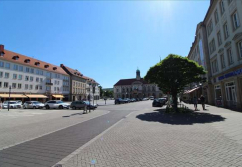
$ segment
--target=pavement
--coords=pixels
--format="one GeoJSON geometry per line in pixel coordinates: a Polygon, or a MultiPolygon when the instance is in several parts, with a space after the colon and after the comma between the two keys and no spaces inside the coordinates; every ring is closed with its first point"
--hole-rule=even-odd
{"type": "MultiPolygon", "coordinates": [[[[79,119],[83,117],[94,117],[83,121],[76,121],[75,125],[60,129],[59,126],[65,119],[59,119],[59,111],[38,116],[26,117],[19,117],[20,121],[16,125],[21,125],[25,121],[33,121],[32,128],[37,128],[39,124],[35,124],[36,118],[43,117],[42,119],[52,116],[53,120],[59,120],[59,124],[49,121],[48,125],[54,124],[56,131],[48,134],[39,133],[40,137],[34,138],[7,148],[0,151],[0,167],[57,167],[89,167],[93,166],[98,167],[117,167],[160,166],[179,166],[183,167],[196,166],[232,166],[237,167],[242,166],[242,148],[241,137],[242,113],[206,105],[207,110],[203,111],[200,104],[199,107],[200,111],[189,114],[165,114],[163,108],[157,108],[151,107],[151,101],[145,101],[128,104],[114,105],[111,102],[107,105],[100,106],[99,110],[108,113],[103,113],[98,116],[94,116],[98,110],[86,115],[78,115],[79,119]]],[[[17,136],[27,132],[18,132],[9,133],[17,136]]],[[[11,130],[11,125],[1,129],[11,130]]],[[[193,105],[187,104],[183,104],[192,109],[193,105]]],[[[39,123],[43,124],[46,122],[40,119],[39,123]]],[[[29,125],[27,122],[25,128],[29,125]]],[[[29,134],[33,134],[32,130],[29,134]]]]}

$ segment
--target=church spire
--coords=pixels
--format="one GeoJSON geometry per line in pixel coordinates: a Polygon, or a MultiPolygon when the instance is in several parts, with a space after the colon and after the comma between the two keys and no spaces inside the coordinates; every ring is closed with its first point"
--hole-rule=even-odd
{"type": "Polygon", "coordinates": [[[139,80],[140,80],[141,76],[140,78],[140,72],[139,68],[137,68],[136,73],[136,79],[139,80]]]}

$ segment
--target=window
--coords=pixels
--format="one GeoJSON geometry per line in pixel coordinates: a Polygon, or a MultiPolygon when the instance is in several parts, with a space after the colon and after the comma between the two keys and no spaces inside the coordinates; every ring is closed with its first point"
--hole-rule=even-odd
{"type": "Polygon", "coordinates": [[[222,16],[225,11],[224,4],[223,0],[221,0],[220,3],[220,8],[221,14],[222,16]]]}
{"type": "Polygon", "coordinates": [[[50,87],[48,86],[46,86],[46,90],[49,91],[50,91],[50,87]]]}
{"type": "Polygon", "coordinates": [[[22,84],[18,83],[18,89],[21,89],[22,84]]]}
{"type": "Polygon", "coordinates": [[[46,76],[50,78],[51,77],[51,73],[47,72],[46,75],[46,76]]]}
{"type": "Polygon", "coordinates": [[[221,64],[222,69],[225,68],[225,63],[224,54],[222,54],[221,56],[220,54],[221,64]]]}
{"type": "Polygon", "coordinates": [[[25,84],[25,89],[28,89],[28,84],[25,84]]]}
{"type": "Polygon", "coordinates": [[[43,82],[43,78],[40,78],[40,82],[43,82]]]}
{"type": "Polygon", "coordinates": [[[9,78],[9,73],[5,72],[5,78],[9,78]]]}
{"type": "Polygon", "coordinates": [[[233,25],[234,30],[238,28],[240,25],[239,19],[238,16],[237,11],[232,15],[233,25]]]}
{"type": "Polygon", "coordinates": [[[60,90],[58,86],[57,89],[58,92],[60,90]]]}
{"type": "Polygon", "coordinates": [[[23,71],[23,66],[19,66],[18,70],[19,68],[19,71],[23,71]]]}
{"type": "Polygon", "coordinates": [[[33,89],[33,85],[29,85],[29,89],[32,90],[33,89]]]}
{"type": "Polygon", "coordinates": [[[18,80],[22,80],[22,75],[18,75],[18,80]]]}
{"type": "Polygon", "coordinates": [[[25,76],[25,81],[28,81],[29,80],[29,76],[25,76]]]}
{"type": "Polygon", "coordinates": [[[36,72],[36,74],[40,75],[38,74],[40,74],[40,70],[37,69],[36,72]]]}
{"type": "Polygon", "coordinates": [[[43,71],[40,71],[40,75],[43,75],[43,71]]]}
{"type": "Polygon", "coordinates": [[[0,61],[0,67],[4,67],[4,62],[0,61]]]}
{"type": "Polygon", "coordinates": [[[5,68],[10,69],[10,63],[5,63],[5,68]]]}
{"type": "Polygon", "coordinates": [[[218,16],[218,12],[216,8],[214,15],[216,25],[217,24],[219,20],[218,16]]]}
{"type": "Polygon", "coordinates": [[[218,43],[219,47],[222,43],[221,33],[220,30],[217,34],[218,43]]]}
{"type": "Polygon", "coordinates": [[[212,20],[211,20],[208,25],[208,36],[212,33],[213,29],[213,27],[212,20]]]}
{"type": "Polygon", "coordinates": [[[39,78],[37,76],[36,78],[36,82],[39,82],[39,78]]]}
{"type": "MultiPolygon", "coordinates": [[[[57,81],[57,85],[59,85],[59,83],[61,82],[57,81]]],[[[80,87],[80,84],[79,85],[80,87]]]]}
{"type": "Polygon", "coordinates": [[[33,77],[31,75],[30,77],[30,81],[32,82],[33,81],[33,77]]]}
{"type": "Polygon", "coordinates": [[[209,44],[210,54],[214,52],[216,49],[215,42],[214,38],[209,44]]]}
{"type": "Polygon", "coordinates": [[[8,88],[8,82],[4,82],[4,88],[8,88]]]}
{"type": "Polygon", "coordinates": [[[231,83],[226,83],[225,87],[226,89],[226,93],[227,101],[230,101],[237,102],[237,100],[235,86],[234,82],[229,82],[231,83]]]}
{"type": "Polygon", "coordinates": [[[54,83],[55,83],[56,86],[57,82],[56,79],[54,83]]]}
{"type": "Polygon", "coordinates": [[[218,68],[217,59],[215,59],[212,63],[212,69],[213,73],[214,73],[218,72],[218,68]]]}
{"type": "Polygon", "coordinates": [[[35,89],[38,90],[38,85],[37,86],[36,84],[35,89]]]}
{"type": "MultiPolygon", "coordinates": [[[[242,41],[238,42],[238,52],[241,59],[242,57],[242,41]]],[[[0,76],[1,76],[1,75],[0,74],[0,76]]]]}
{"type": "Polygon", "coordinates": [[[30,72],[28,71],[30,70],[27,66],[25,70],[26,72],[30,72]]]}
{"type": "Polygon", "coordinates": [[[4,77],[3,76],[3,72],[0,72],[0,78],[4,77]]]}
{"type": "Polygon", "coordinates": [[[225,39],[227,39],[229,35],[227,21],[223,26],[224,31],[224,35],[225,39]]]}
{"type": "Polygon", "coordinates": [[[13,79],[17,79],[17,74],[13,74],[13,79]]]}
{"type": "Polygon", "coordinates": [[[32,67],[30,70],[30,73],[34,73],[34,69],[32,67]]]}
{"type": "Polygon", "coordinates": [[[18,65],[14,64],[14,70],[18,71],[16,70],[18,70],[18,65]]]}
{"type": "Polygon", "coordinates": [[[40,84],[39,89],[40,90],[42,90],[42,86],[40,84]]]}
{"type": "Polygon", "coordinates": [[[15,89],[16,87],[16,83],[12,83],[12,88],[15,89]]]}
{"type": "Polygon", "coordinates": [[[233,60],[232,51],[230,47],[227,51],[228,60],[229,64],[233,64],[234,63],[233,60]]]}
{"type": "Polygon", "coordinates": [[[0,82],[0,89],[2,86],[2,82],[0,82]]]}

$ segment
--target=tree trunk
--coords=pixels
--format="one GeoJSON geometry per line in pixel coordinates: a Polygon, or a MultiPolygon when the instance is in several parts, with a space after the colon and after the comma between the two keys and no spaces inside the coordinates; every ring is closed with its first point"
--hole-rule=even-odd
{"type": "Polygon", "coordinates": [[[172,94],[173,106],[175,111],[178,112],[177,103],[177,94],[175,93],[176,94],[172,94]]]}

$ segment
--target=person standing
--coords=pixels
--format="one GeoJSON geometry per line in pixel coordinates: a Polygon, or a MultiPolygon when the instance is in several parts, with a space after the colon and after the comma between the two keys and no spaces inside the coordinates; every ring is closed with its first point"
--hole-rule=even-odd
{"type": "Polygon", "coordinates": [[[205,98],[202,94],[200,98],[200,99],[202,106],[203,110],[205,110],[205,98]]]}
{"type": "Polygon", "coordinates": [[[197,106],[198,100],[196,96],[193,98],[193,100],[195,111],[197,111],[197,106]]]}

